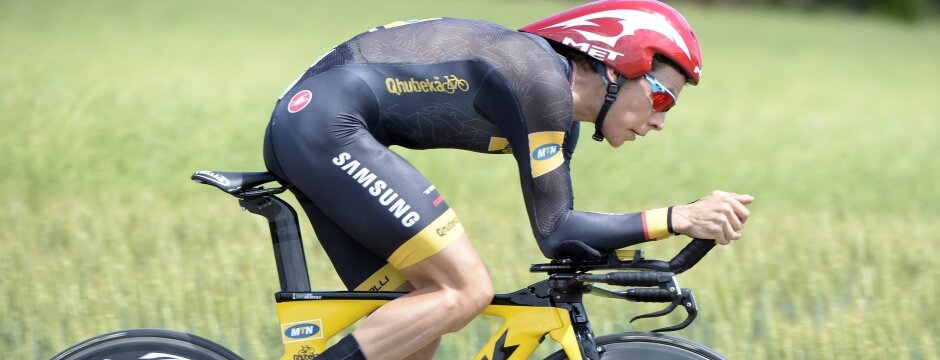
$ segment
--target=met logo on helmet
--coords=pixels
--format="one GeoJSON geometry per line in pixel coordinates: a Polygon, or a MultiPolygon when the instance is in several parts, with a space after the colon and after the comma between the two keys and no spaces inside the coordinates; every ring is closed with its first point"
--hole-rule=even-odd
{"type": "MultiPolygon", "coordinates": [[[[544,29],[561,27],[565,29],[572,27],[589,28],[595,32],[578,29],[572,29],[586,40],[600,42],[614,47],[622,37],[635,35],[637,30],[647,30],[659,33],[675,43],[686,55],[691,60],[691,55],[687,45],[675,27],[671,25],[663,15],[635,10],[609,10],[590,14],[545,27],[544,29]],[[619,34],[611,36],[597,33],[598,30],[605,30],[605,27],[596,21],[606,19],[617,19],[622,28],[619,34]]],[[[587,52],[583,47],[582,51],[587,52]]]]}
{"type": "Polygon", "coordinates": [[[570,38],[569,37],[565,37],[562,42],[563,45],[566,45],[579,48],[583,52],[599,60],[615,60],[617,56],[621,56],[625,54],[593,45],[589,43],[578,43],[570,38]]]}

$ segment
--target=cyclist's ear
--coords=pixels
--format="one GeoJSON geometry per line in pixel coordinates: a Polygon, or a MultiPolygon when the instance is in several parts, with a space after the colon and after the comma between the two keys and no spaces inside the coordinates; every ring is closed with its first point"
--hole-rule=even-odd
{"type": "Polygon", "coordinates": [[[607,76],[610,82],[617,82],[618,78],[620,77],[620,73],[613,69],[608,67],[607,70],[607,76]]]}

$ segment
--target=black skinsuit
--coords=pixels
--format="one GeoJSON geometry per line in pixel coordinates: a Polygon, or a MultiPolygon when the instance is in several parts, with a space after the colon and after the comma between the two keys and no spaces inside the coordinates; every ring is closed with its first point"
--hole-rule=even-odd
{"type": "Polygon", "coordinates": [[[295,186],[294,191],[311,220],[318,237],[348,289],[391,291],[405,282],[398,270],[431,256],[463,234],[462,225],[431,184],[407,162],[387,148],[392,144],[414,149],[453,148],[485,153],[512,153],[518,165],[522,190],[533,232],[545,257],[556,257],[560,242],[575,239],[598,249],[613,249],[668,235],[664,209],[628,214],[608,214],[573,211],[569,165],[578,136],[577,122],[573,120],[569,64],[544,39],[485,22],[448,18],[394,23],[365,32],[331,50],[299,77],[279,99],[265,136],[265,162],[270,171],[295,186]]]}

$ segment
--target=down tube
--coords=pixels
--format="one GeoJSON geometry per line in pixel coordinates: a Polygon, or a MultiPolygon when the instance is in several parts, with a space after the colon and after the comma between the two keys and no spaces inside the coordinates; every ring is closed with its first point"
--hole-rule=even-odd
{"type": "Polygon", "coordinates": [[[483,315],[498,316],[505,319],[501,327],[474,358],[476,360],[494,360],[498,359],[515,360],[528,359],[539,345],[542,338],[547,334],[561,344],[569,359],[578,360],[582,358],[570,319],[569,313],[563,309],[551,307],[516,306],[508,305],[490,305],[484,310],[483,315]]]}

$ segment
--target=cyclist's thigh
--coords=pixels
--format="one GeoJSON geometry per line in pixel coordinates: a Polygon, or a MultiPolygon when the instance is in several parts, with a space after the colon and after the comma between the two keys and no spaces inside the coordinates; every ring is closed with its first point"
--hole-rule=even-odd
{"type": "Polygon", "coordinates": [[[404,285],[407,281],[404,275],[397,269],[391,266],[388,262],[360,244],[334,222],[320,209],[302,193],[294,189],[294,193],[310,220],[318,239],[347,289],[359,291],[394,291],[404,285]]]}
{"type": "Polygon", "coordinates": [[[486,294],[492,292],[491,280],[485,266],[466,236],[464,234],[443,250],[411,266],[400,270],[416,288],[432,288],[436,286],[444,286],[462,291],[472,289],[473,293],[486,294]]]}

